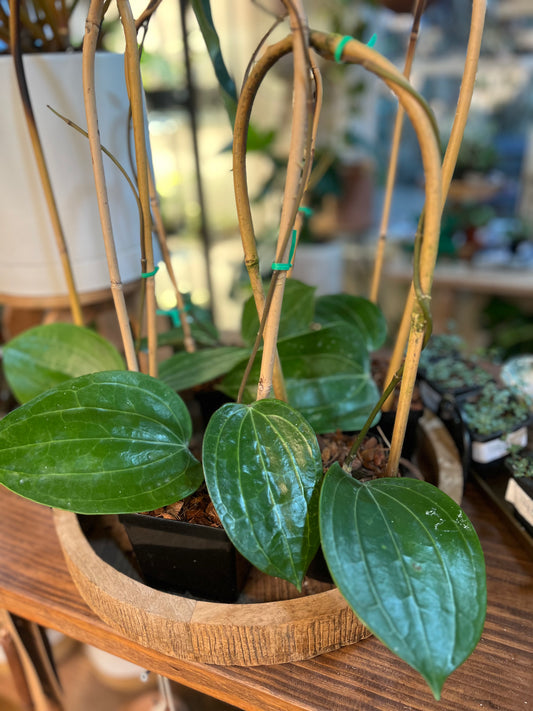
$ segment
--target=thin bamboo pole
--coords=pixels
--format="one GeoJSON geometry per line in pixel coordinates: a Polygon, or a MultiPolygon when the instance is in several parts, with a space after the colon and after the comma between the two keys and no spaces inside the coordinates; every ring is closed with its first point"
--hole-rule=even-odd
{"type": "MultiPolygon", "coordinates": [[[[416,132],[420,147],[425,177],[426,205],[419,275],[421,287],[426,295],[430,293],[433,270],[436,259],[440,227],[441,201],[442,194],[440,149],[430,113],[423,101],[412,89],[400,72],[383,57],[361,43],[351,40],[343,48],[343,60],[359,63],[382,78],[389,87],[398,97],[411,121],[416,132]]],[[[413,341],[409,355],[409,363],[404,372],[400,400],[393,436],[394,451],[390,452],[389,459],[393,461],[390,471],[396,472],[399,456],[396,461],[398,443],[403,441],[417,371],[418,359],[425,328],[420,329],[420,306],[417,302],[414,309],[413,326],[413,341]]],[[[327,56],[334,56],[336,47],[342,39],[337,36],[329,36],[312,32],[311,37],[311,44],[327,56]]]]}
{"type": "MultiPolygon", "coordinates": [[[[386,182],[384,200],[381,217],[376,255],[370,293],[370,300],[377,304],[385,251],[394,189],[396,180],[397,166],[405,113],[403,106],[399,103],[394,125],[386,182]]],[[[417,0],[414,12],[414,17],[407,50],[403,73],[406,79],[410,78],[411,71],[418,39],[421,18],[426,4],[426,0],[417,0]]]]}
{"type": "Polygon", "coordinates": [[[83,325],[83,316],[79,296],[76,288],[69,254],[49,173],[32,106],[24,69],[20,45],[20,35],[19,31],[20,19],[20,0],[10,0],[10,40],[16,75],[26,121],[39,175],[53,230],[61,264],[67,287],[70,308],[74,324],[83,325]]]}
{"type": "Polygon", "coordinates": [[[122,22],[126,45],[125,58],[126,83],[130,100],[134,137],[137,180],[138,189],[143,213],[143,235],[146,260],[146,271],[143,275],[146,286],[146,304],[148,347],[148,370],[150,375],[156,378],[158,373],[157,356],[157,331],[155,285],[155,269],[152,239],[152,224],[150,206],[149,171],[145,130],[145,119],[143,94],[135,20],[128,0],[117,0],[118,11],[122,22]]]}
{"type": "MultiPolygon", "coordinates": [[[[470,34],[467,48],[464,72],[459,93],[455,117],[450,137],[443,161],[442,168],[442,183],[441,210],[443,210],[447,197],[469,113],[475,82],[483,32],[486,9],[486,0],[473,0],[470,34]]],[[[392,354],[385,382],[388,383],[399,369],[403,359],[411,320],[411,316],[416,298],[414,287],[411,286],[408,295],[398,333],[392,354]]],[[[391,396],[384,405],[383,410],[390,410],[393,400],[391,396]]]]}
{"type": "Polygon", "coordinates": [[[149,177],[150,200],[155,229],[156,234],[166,268],[174,290],[179,318],[183,331],[184,343],[184,347],[186,351],[191,353],[196,351],[196,346],[187,317],[183,297],[178,287],[178,283],[172,263],[171,255],[167,244],[166,233],[160,209],[153,171],[149,168],[148,179],[149,177]]]}
{"type": "MultiPolygon", "coordinates": [[[[309,106],[311,92],[310,87],[310,69],[308,57],[308,37],[309,31],[304,7],[301,0],[283,0],[289,14],[291,30],[293,38],[294,78],[291,136],[278,242],[275,261],[278,263],[287,262],[289,250],[285,243],[285,235],[289,235],[293,228],[301,197],[302,176],[305,162],[311,158],[305,151],[309,143],[308,137],[311,129],[309,106]]],[[[286,271],[274,272],[272,284],[273,288],[271,307],[265,324],[263,353],[257,393],[257,400],[267,398],[271,393],[273,372],[276,355],[277,341],[285,283],[287,276],[286,271]]]]}
{"type": "Polygon", "coordinates": [[[138,367],[133,338],[131,331],[118,264],[113,234],[99,134],[97,109],[95,94],[95,75],[94,60],[97,41],[103,16],[103,0],[91,0],[87,17],[82,59],[83,81],[87,127],[95,181],[97,198],[104,241],[110,276],[110,284],[127,364],[129,370],[137,371],[138,367]]]}
{"type": "MultiPolygon", "coordinates": [[[[289,36],[275,45],[267,48],[257,64],[251,67],[244,82],[237,106],[234,124],[233,147],[233,178],[237,215],[243,248],[245,266],[249,277],[253,296],[260,322],[262,321],[266,302],[261,276],[259,259],[248,190],[246,162],[246,149],[248,130],[253,103],[260,85],[268,71],[280,57],[288,53],[292,47],[292,38],[289,36]]],[[[273,374],[273,388],[276,399],[287,400],[279,359],[276,355],[273,374]]]]}

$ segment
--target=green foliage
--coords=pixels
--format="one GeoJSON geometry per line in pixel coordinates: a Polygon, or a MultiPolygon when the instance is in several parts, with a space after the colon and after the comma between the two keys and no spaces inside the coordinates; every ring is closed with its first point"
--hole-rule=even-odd
{"type": "Polygon", "coordinates": [[[104,370],[124,369],[124,363],[120,354],[109,342],[93,331],[72,324],[56,323],[34,327],[24,332],[10,341],[3,349],[4,372],[9,385],[19,402],[26,402],[56,385],[73,377],[104,370]]]}
{"type": "MultiPolygon", "coordinates": [[[[299,410],[318,433],[331,432],[337,429],[356,430],[363,426],[379,397],[378,389],[371,376],[369,352],[383,345],[386,335],[386,324],[381,310],[365,298],[343,294],[315,297],[315,289],[291,278],[286,284],[279,333],[278,350],[287,392],[289,404],[299,410]]],[[[259,324],[253,299],[249,298],[244,307],[241,327],[243,340],[251,344],[255,340],[259,324]]],[[[246,363],[242,362],[227,374],[220,387],[229,396],[236,398],[246,363]]],[[[245,402],[253,402],[260,371],[260,358],[258,355],[250,374],[244,396],[245,402]]]]}
{"type": "Polygon", "coordinates": [[[354,325],[358,328],[365,339],[367,349],[371,351],[379,349],[384,344],[387,334],[387,325],[382,311],[377,305],[362,297],[346,294],[335,294],[333,295],[324,295],[317,298],[315,304],[315,319],[319,324],[327,325],[338,322],[354,325]]]}
{"type": "Polygon", "coordinates": [[[177,392],[211,381],[225,374],[237,364],[242,362],[249,355],[249,350],[245,348],[219,346],[215,348],[202,350],[192,353],[181,351],[175,354],[161,364],[159,374],[159,378],[170,387],[177,392]]]}
{"type": "Polygon", "coordinates": [[[223,58],[218,34],[214,25],[211,11],[210,0],[191,0],[191,5],[195,13],[202,34],[207,47],[212,64],[221,90],[223,101],[232,125],[234,124],[237,102],[237,92],[234,80],[230,76],[223,58]]]}
{"type": "Polygon", "coordinates": [[[481,635],[486,611],[486,591],[484,557],[477,536],[468,518],[449,497],[428,483],[410,479],[379,479],[363,484],[350,477],[336,464],[328,471],[323,484],[320,502],[320,520],[322,548],[334,581],[357,615],[383,643],[420,673],[438,700],[445,679],[472,653],[481,635]]]}
{"type": "Polygon", "coordinates": [[[499,435],[509,434],[519,427],[527,423],[529,419],[529,402],[512,388],[500,387],[495,383],[488,383],[479,394],[471,398],[461,406],[464,419],[471,431],[480,436],[499,435]]]}
{"type": "Polygon", "coordinates": [[[463,358],[456,354],[438,357],[437,359],[424,359],[419,369],[424,378],[441,389],[450,392],[458,390],[482,387],[492,380],[492,376],[485,370],[472,358],[463,358]]]}
{"type": "Polygon", "coordinates": [[[315,435],[301,414],[283,402],[272,400],[262,400],[249,406],[238,404],[227,404],[217,411],[210,421],[204,437],[203,454],[206,481],[211,498],[229,537],[245,557],[263,572],[286,579],[300,588],[303,577],[319,545],[318,520],[318,501],[322,472],[321,456],[315,435]]]}
{"type": "Polygon", "coordinates": [[[507,457],[505,461],[507,465],[511,470],[514,477],[519,478],[525,477],[528,478],[533,478],[533,456],[532,452],[521,453],[511,448],[509,456],[507,457]]]}
{"type": "Polygon", "coordinates": [[[9,489],[29,499],[57,508],[88,514],[123,513],[150,510],[176,501],[195,491],[203,480],[202,468],[187,447],[191,434],[191,421],[185,404],[172,390],[157,380],[139,373],[124,371],[110,371],[82,376],[58,385],[12,412],[0,421],[0,482],[9,489]]]}
{"type": "MultiPolygon", "coordinates": [[[[315,288],[294,279],[286,281],[281,317],[279,327],[279,338],[282,339],[296,334],[308,332],[311,326],[313,319],[315,307],[314,296],[315,288]]],[[[255,304],[252,296],[244,304],[241,321],[241,336],[245,343],[252,345],[255,341],[259,328],[259,321],[255,304]]]]}
{"type": "MultiPolygon", "coordinates": [[[[371,375],[369,358],[364,337],[354,325],[338,323],[330,326],[279,341],[278,347],[289,403],[300,412],[317,432],[330,432],[338,429],[351,430],[360,429],[380,396],[371,375]]],[[[229,372],[220,387],[228,396],[235,397],[241,381],[244,363],[229,372]]],[[[259,376],[260,363],[258,358],[252,370],[244,397],[248,403],[255,399],[256,384],[259,376]]]]}

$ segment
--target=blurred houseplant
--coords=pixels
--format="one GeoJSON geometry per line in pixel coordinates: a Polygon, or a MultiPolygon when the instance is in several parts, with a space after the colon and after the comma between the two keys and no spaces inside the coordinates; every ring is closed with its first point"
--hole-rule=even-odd
{"type": "MultiPolygon", "coordinates": [[[[320,543],[335,583],[363,622],[389,647],[423,675],[437,699],[447,676],[468,656],[479,640],[485,615],[486,595],[482,552],[474,530],[459,506],[428,483],[397,477],[404,432],[421,349],[430,329],[429,301],[442,206],[468,110],[485,9],[483,0],[475,0],[465,84],[457,112],[457,128],[441,170],[439,145],[431,112],[399,71],[376,51],[348,37],[309,31],[301,2],[285,0],[292,34],[268,48],[252,66],[234,109],[233,173],[241,233],[259,324],[252,349],[220,347],[177,354],[157,379],[152,226],[135,21],[126,0],[117,1],[126,37],[126,66],[135,132],[136,164],[146,260],[143,273],[147,296],[148,374],[138,372],[137,356],[120,293],[115,294],[128,370],[107,369],[90,375],[71,371],[77,338],[70,329],[59,335],[52,349],[46,327],[21,338],[6,352],[16,363],[26,362],[26,371],[65,381],[49,389],[39,382],[36,398],[28,387],[28,401],[0,422],[1,482],[21,495],[61,509],[85,513],[140,512],[168,504],[196,490],[205,476],[211,499],[230,538],[245,557],[263,572],[293,581],[298,587],[320,543]],[[379,308],[361,299],[322,302],[325,324],[317,323],[315,303],[297,294],[282,317],[284,287],[299,233],[320,105],[321,83],[310,49],[328,59],[358,63],[382,79],[398,98],[414,126],[420,142],[425,172],[427,203],[416,242],[413,293],[406,310],[410,328],[405,360],[381,398],[385,400],[401,378],[400,398],[386,476],[364,484],[349,474],[358,449],[357,439],[343,466],[335,462],[324,477],[316,434],[309,422],[315,410],[343,405],[351,368],[359,366],[355,379],[367,383],[367,351],[379,328],[379,308]],[[278,241],[268,293],[263,288],[246,185],[246,144],[248,124],[256,91],[275,61],[291,51],[294,57],[294,94],[291,141],[278,241]],[[191,422],[184,403],[166,382],[191,372],[189,384],[218,377],[245,359],[248,363],[236,401],[221,406],[209,420],[204,439],[201,465],[190,449],[191,422]],[[262,351],[253,403],[242,402],[257,351],[262,351]],[[293,398],[306,394],[296,408],[289,403],[291,374],[295,380],[293,398]],[[358,314],[371,311],[370,326],[358,314]],[[286,341],[279,330],[290,322],[286,341]]],[[[91,66],[104,7],[96,0],[90,6],[84,47],[84,78],[90,143],[103,219],[106,213],[91,66]]],[[[207,0],[193,3],[209,38],[211,57],[220,58],[219,45],[207,0]]],[[[382,402],[373,403],[365,389],[365,422],[359,437],[378,416],[382,402]]]]}

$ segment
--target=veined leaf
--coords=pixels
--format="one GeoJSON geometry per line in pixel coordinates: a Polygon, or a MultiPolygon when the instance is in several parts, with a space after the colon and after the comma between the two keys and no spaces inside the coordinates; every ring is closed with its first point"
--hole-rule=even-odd
{"type": "Polygon", "coordinates": [[[82,375],[98,371],[124,369],[123,359],[114,346],[92,330],[72,324],[64,323],[55,323],[35,327],[24,332],[10,341],[3,349],[4,370],[8,383],[16,398],[23,403],[65,380],[82,375]]]}
{"type": "MultiPolygon", "coordinates": [[[[278,346],[289,402],[293,407],[299,411],[317,432],[329,432],[337,429],[354,430],[361,428],[379,397],[379,392],[371,376],[368,352],[364,339],[358,328],[352,325],[339,323],[322,329],[279,341],[278,346]]],[[[242,363],[227,375],[220,388],[232,397],[236,397],[244,368],[242,363]]],[[[252,369],[244,398],[249,402],[254,401],[260,366],[260,353],[252,369]]]]}
{"type": "Polygon", "coordinates": [[[377,305],[362,297],[346,294],[322,295],[316,299],[315,314],[315,319],[325,326],[338,321],[356,326],[364,336],[368,349],[372,351],[381,347],[385,341],[387,330],[386,320],[381,310],[377,305]]]}
{"type": "Polygon", "coordinates": [[[192,426],[189,414],[181,398],[163,383],[144,374],[125,371],[109,371],[82,376],[59,385],[12,412],[0,421],[0,483],[24,497],[52,507],[91,514],[141,512],[172,503],[195,491],[204,479],[201,466],[188,449],[192,426]]]}
{"type": "Polygon", "coordinates": [[[219,409],[210,420],[204,437],[203,458],[206,481],[211,498],[226,531],[233,543],[248,560],[265,573],[286,579],[300,587],[305,573],[318,548],[318,497],[322,474],[321,456],[315,435],[303,417],[288,405],[276,400],[262,400],[251,405],[228,404],[219,409]]]}
{"type": "Polygon", "coordinates": [[[175,354],[160,364],[159,373],[159,379],[178,392],[210,381],[225,374],[239,363],[246,359],[249,353],[248,349],[233,347],[218,347],[210,349],[200,350],[193,353],[181,352],[175,354]]]}
{"type": "MultiPolygon", "coordinates": [[[[309,331],[314,312],[314,296],[315,288],[294,279],[286,280],[278,337],[281,340],[285,338],[309,331]]],[[[241,335],[244,341],[252,346],[255,341],[259,328],[259,321],[253,295],[244,304],[241,322],[241,335]]]]}
{"type": "Polygon", "coordinates": [[[224,103],[232,126],[234,124],[237,102],[237,92],[235,84],[228,71],[224,61],[220,45],[220,41],[213,21],[210,3],[210,0],[191,0],[191,5],[194,11],[202,34],[218,81],[220,86],[224,103]]]}
{"type": "MultiPolygon", "coordinates": [[[[343,373],[309,379],[286,379],[286,386],[289,403],[302,414],[317,433],[327,433],[339,430],[348,431],[359,430],[365,423],[379,398],[378,388],[368,373],[362,372],[349,375],[343,373]]],[[[379,422],[379,414],[373,424],[379,422]]]]}
{"type": "Polygon", "coordinates": [[[428,483],[412,479],[390,478],[379,479],[363,484],[348,476],[337,463],[328,471],[323,484],[320,503],[320,520],[322,548],[334,581],[356,614],[383,643],[422,675],[438,700],[445,680],[472,652],[481,636],[486,612],[486,585],[483,553],[473,526],[459,506],[445,494],[428,483]]]}

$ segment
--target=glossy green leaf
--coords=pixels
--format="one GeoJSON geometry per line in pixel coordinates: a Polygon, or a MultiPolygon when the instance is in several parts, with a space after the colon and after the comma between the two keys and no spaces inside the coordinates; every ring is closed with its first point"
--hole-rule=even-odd
{"type": "Polygon", "coordinates": [[[178,392],[213,380],[225,374],[249,356],[249,349],[228,346],[202,350],[197,351],[193,353],[181,352],[175,354],[160,364],[159,373],[159,379],[178,392]]]}
{"type": "Polygon", "coordinates": [[[209,54],[222,94],[223,101],[232,125],[234,124],[237,102],[237,92],[234,80],[230,76],[223,58],[219,38],[213,21],[210,3],[210,0],[191,0],[191,5],[195,14],[209,54]]]}
{"type": "Polygon", "coordinates": [[[122,357],[113,345],[92,330],[68,323],[55,323],[35,327],[24,332],[10,341],[3,349],[4,370],[8,383],[16,398],[23,403],[65,380],[82,375],[99,371],[123,369],[124,365],[122,357]]]}
{"type": "Polygon", "coordinates": [[[163,383],[146,375],[125,371],[109,371],[84,376],[65,382],[17,409],[0,421],[0,483],[22,496],[56,508],[91,514],[138,512],[152,509],[174,502],[195,491],[203,480],[202,467],[187,448],[191,433],[190,416],[181,398],[163,383]]]}
{"type": "Polygon", "coordinates": [[[335,322],[342,322],[356,326],[364,336],[369,350],[376,350],[384,344],[387,333],[387,324],[382,311],[377,305],[362,297],[346,294],[323,295],[316,299],[315,318],[318,322],[324,325],[329,325],[335,322]]]}
{"type": "MultiPolygon", "coordinates": [[[[315,288],[293,279],[288,279],[285,285],[284,296],[279,328],[278,338],[283,339],[291,336],[309,331],[314,312],[314,296],[315,288]]],[[[244,304],[241,322],[241,335],[244,341],[252,345],[255,341],[259,327],[259,321],[253,297],[250,297],[244,304]]]]}
{"type": "MultiPolygon", "coordinates": [[[[369,358],[365,341],[358,328],[348,324],[337,324],[280,341],[278,346],[289,402],[295,408],[300,411],[315,430],[322,433],[338,430],[356,430],[362,427],[379,397],[378,389],[371,376],[369,358]]],[[[235,398],[241,381],[244,365],[242,364],[227,375],[220,388],[229,395],[235,398]]],[[[260,359],[258,354],[251,373],[245,395],[247,401],[253,401],[259,375],[260,359]]]]}
{"type": "Polygon", "coordinates": [[[357,615],[382,642],[423,676],[438,699],[445,679],[472,653],[481,636],[486,612],[486,585],[483,553],[472,525],[460,507],[445,494],[426,482],[406,478],[379,479],[363,484],[346,474],[339,465],[334,465],[325,477],[320,500],[320,521],[322,548],[335,583],[357,615]]]}
{"type": "Polygon", "coordinates": [[[262,400],[249,406],[238,404],[223,405],[211,418],[204,437],[203,458],[206,481],[211,498],[229,537],[244,556],[258,568],[268,574],[286,579],[300,587],[305,573],[318,548],[318,499],[322,473],[321,455],[315,435],[303,417],[288,405],[276,400],[262,400]]]}

